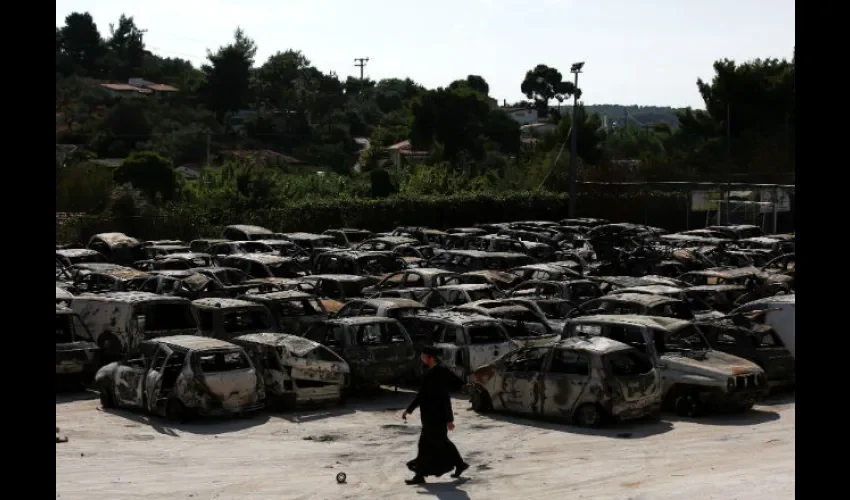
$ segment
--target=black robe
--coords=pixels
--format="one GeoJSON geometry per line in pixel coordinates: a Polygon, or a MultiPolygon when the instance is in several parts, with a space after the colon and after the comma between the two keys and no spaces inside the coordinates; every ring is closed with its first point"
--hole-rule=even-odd
{"type": "Polygon", "coordinates": [[[420,411],[422,430],[418,445],[418,456],[407,463],[408,468],[417,475],[426,476],[430,475],[439,476],[448,472],[464,462],[455,446],[449,439],[447,425],[454,420],[448,388],[456,383],[456,376],[442,366],[437,365],[425,372],[423,376],[420,388],[415,398],[407,408],[407,413],[411,413],[418,407],[420,411]]]}

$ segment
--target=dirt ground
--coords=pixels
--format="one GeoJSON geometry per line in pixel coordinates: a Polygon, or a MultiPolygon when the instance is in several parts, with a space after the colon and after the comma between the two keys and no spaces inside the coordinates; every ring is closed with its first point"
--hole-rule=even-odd
{"type": "Polygon", "coordinates": [[[795,407],[793,394],[774,398],[744,414],[684,420],[666,414],[660,423],[643,422],[592,431],[554,423],[539,422],[518,417],[474,414],[465,399],[454,399],[457,428],[451,437],[471,466],[464,479],[433,478],[424,486],[405,486],[402,480],[411,476],[403,463],[414,457],[419,428],[417,411],[405,425],[397,415],[410,399],[410,393],[387,391],[369,402],[350,401],[345,408],[284,414],[260,413],[249,418],[178,425],[124,410],[104,412],[94,394],[57,395],[56,426],[70,441],[56,445],[56,497],[68,500],[259,499],[456,499],[541,498],[657,500],[689,498],[733,500],[793,499],[795,495],[795,407]],[[347,473],[346,484],[335,482],[337,472],[347,473]]]}

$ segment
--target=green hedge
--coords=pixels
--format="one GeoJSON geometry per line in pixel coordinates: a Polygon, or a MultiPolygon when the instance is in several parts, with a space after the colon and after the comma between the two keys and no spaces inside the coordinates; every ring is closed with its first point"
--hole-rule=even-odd
{"type": "MultiPolygon", "coordinates": [[[[93,235],[101,232],[120,231],[141,239],[177,238],[187,240],[204,237],[217,237],[225,225],[239,223],[260,225],[281,232],[320,232],[328,228],[351,227],[387,232],[400,225],[414,225],[438,228],[469,226],[477,223],[525,220],[559,220],[568,217],[568,198],[565,194],[541,192],[508,192],[499,194],[463,194],[442,197],[436,196],[397,197],[382,199],[364,199],[356,198],[294,203],[280,208],[239,213],[225,212],[204,213],[194,206],[180,206],[154,215],[120,219],[103,215],[90,215],[57,217],[57,242],[78,241],[84,243],[93,235]]],[[[639,192],[607,189],[579,190],[576,210],[579,217],[598,217],[620,222],[642,223],[674,231],[703,226],[705,213],[688,214],[688,194],[684,192],[639,192]]]]}

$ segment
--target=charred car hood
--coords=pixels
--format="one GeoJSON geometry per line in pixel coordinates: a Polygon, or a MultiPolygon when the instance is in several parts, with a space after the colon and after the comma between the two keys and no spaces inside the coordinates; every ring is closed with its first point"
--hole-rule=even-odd
{"type": "Polygon", "coordinates": [[[662,362],[667,364],[669,369],[685,373],[715,378],[720,376],[725,378],[740,375],[761,373],[762,369],[752,362],[736,356],[719,351],[709,350],[704,356],[676,353],[668,353],[661,356],[662,362]]]}

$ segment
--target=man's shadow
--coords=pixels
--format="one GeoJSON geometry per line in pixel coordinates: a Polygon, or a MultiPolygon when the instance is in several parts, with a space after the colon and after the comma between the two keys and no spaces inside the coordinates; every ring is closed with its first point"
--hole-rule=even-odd
{"type": "Polygon", "coordinates": [[[416,492],[423,495],[428,494],[435,496],[438,500],[470,500],[470,496],[463,490],[457,487],[467,482],[470,479],[463,477],[446,482],[441,482],[427,483],[421,486],[425,490],[416,492]]]}

